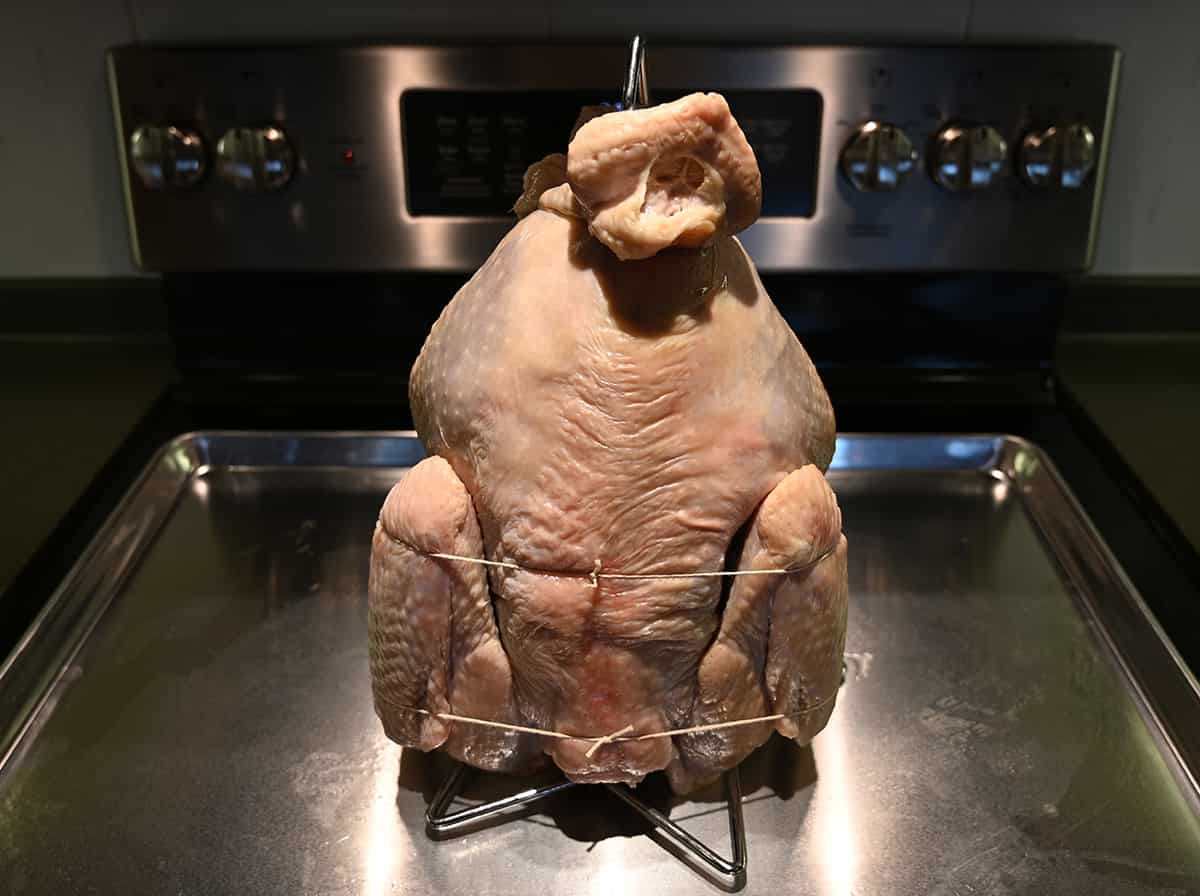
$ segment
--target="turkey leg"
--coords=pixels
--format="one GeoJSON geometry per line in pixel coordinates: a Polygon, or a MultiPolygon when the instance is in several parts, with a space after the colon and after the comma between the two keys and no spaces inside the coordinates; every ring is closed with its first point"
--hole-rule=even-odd
{"type": "Polygon", "coordinates": [[[698,726],[783,713],[776,721],[676,737],[678,755],[668,770],[674,789],[684,793],[708,782],[740,762],[765,740],[770,726],[803,744],[822,728],[831,713],[840,675],[847,607],[846,540],[841,534],[841,515],[832,491],[817,467],[810,464],[789,474],[764,499],[749,522],[738,562],[738,570],[801,569],[791,575],[751,575],[734,578],[718,634],[699,666],[697,695],[689,724],[698,726]]]}
{"type": "Polygon", "coordinates": [[[401,745],[428,751],[443,745],[449,755],[473,766],[495,771],[518,772],[533,769],[542,759],[539,736],[442,719],[416,710],[521,724],[514,704],[511,669],[497,630],[485,568],[481,565],[431,557],[430,552],[477,558],[484,556],[480,529],[469,493],[446,460],[436,456],[420,461],[393,488],[385,501],[373,539],[368,588],[369,655],[375,706],[387,736],[401,745]]]}

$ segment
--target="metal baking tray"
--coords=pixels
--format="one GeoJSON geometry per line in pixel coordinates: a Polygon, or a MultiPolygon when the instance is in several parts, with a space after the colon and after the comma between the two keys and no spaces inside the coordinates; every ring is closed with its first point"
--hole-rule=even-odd
{"type": "MultiPolygon", "coordinates": [[[[367,894],[400,893],[673,893],[707,891],[711,885],[650,839],[636,817],[600,787],[574,787],[515,820],[444,843],[426,839],[423,814],[447,763],[388,743],[372,711],[365,631],[365,584],[370,535],[386,490],[422,453],[412,434],[216,433],[186,435],[163,447],[0,670],[0,887],[4,893],[367,894]]],[[[750,861],[747,892],[802,894],[1200,894],[1200,691],[1044,455],[1033,445],[1005,436],[841,437],[832,473],[850,543],[851,601],[846,680],[830,725],[805,749],[775,738],[741,767],[750,861]]],[[[638,792],[719,850],[727,834],[725,808],[712,793],[679,802],[653,777],[638,792]]],[[[502,792],[514,782],[484,775],[467,798],[502,792]]]]}

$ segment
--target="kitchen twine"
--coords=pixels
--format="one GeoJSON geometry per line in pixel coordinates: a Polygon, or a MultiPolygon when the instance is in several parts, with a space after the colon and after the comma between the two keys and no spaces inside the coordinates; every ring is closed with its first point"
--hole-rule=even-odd
{"type": "MultiPolygon", "coordinates": [[[[810,562],[799,567],[682,573],[604,573],[599,558],[590,572],[544,570],[526,567],[515,563],[447,553],[425,551],[391,535],[377,521],[377,527],[389,540],[423,556],[484,566],[558,577],[587,578],[594,588],[603,580],[654,580],[729,577],[763,575],[789,575],[810,570],[834,552],[835,545],[810,562]]],[[[585,754],[590,760],[600,748],[608,744],[639,741],[701,733],[781,720],[787,717],[782,713],[636,735],[632,724],[604,736],[576,736],[557,731],[488,720],[390,703],[391,707],[438,719],[568,740],[594,741],[585,754]]],[[[837,690],[816,704],[804,708],[801,712],[806,714],[821,708],[835,698],[837,690]]]]}

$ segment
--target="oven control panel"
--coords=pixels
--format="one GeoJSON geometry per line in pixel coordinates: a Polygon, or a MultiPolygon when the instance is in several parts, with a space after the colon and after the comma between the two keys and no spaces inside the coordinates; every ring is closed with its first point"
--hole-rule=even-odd
{"type": "MultiPolygon", "coordinates": [[[[564,148],[582,106],[616,102],[627,49],[621,45],[547,45],[359,46],[292,49],[127,47],[110,51],[109,74],[133,251],[138,266],[150,271],[262,270],[471,271],[481,263],[515,220],[510,211],[528,164],[564,148]]],[[[651,45],[646,53],[652,101],[662,102],[699,89],[722,92],[752,145],[763,174],[764,214],[741,238],[761,270],[768,271],[1081,271],[1091,265],[1120,62],[1116,49],[1097,45],[954,47],[651,45]]]]}

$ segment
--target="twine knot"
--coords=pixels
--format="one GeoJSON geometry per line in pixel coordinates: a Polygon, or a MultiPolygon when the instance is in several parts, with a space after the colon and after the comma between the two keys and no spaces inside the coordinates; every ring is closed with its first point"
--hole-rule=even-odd
{"type": "Polygon", "coordinates": [[[617,739],[633,732],[635,727],[632,723],[619,730],[597,738],[590,748],[585,753],[586,758],[592,759],[594,755],[602,746],[612,743],[617,739]]]}

